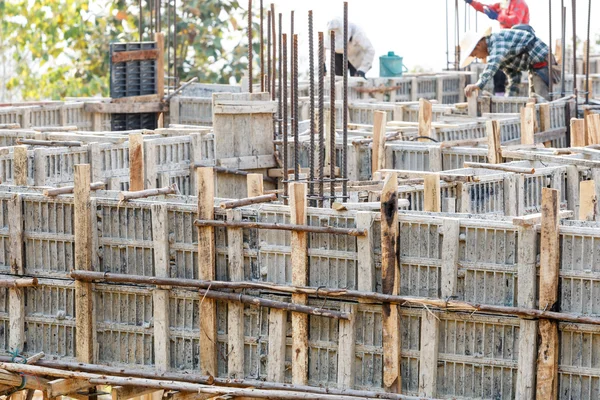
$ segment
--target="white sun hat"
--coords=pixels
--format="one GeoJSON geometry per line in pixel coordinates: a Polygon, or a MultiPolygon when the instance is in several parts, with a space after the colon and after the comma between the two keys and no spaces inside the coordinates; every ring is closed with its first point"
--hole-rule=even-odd
{"type": "Polygon", "coordinates": [[[483,32],[469,32],[465,35],[461,41],[460,46],[461,59],[460,68],[464,68],[471,64],[477,57],[471,56],[471,54],[481,39],[490,35],[492,30],[491,26],[490,28],[483,32]]]}

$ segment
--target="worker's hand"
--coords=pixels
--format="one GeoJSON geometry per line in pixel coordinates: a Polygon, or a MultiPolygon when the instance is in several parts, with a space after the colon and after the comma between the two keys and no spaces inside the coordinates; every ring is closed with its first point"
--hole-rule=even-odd
{"type": "Polygon", "coordinates": [[[484,6],[484,12],[489,18],[493,20],[497,20],[498,16],[498,13],[486,6],[485,8],[484,6]]]}
{"type": "Polygon", "coordinates": [[[473,0],[466,0],[464,1],[468,4],[471,4],[473,0]]]}
{"type": "Polygon", "coordinates": [[[479,87],[475,84],[471,84],[466,86],[464,91],[466,97],[470,97],[473,93],[474,92],[479,90],[479,87]]]}
{"type": "Polygon", "coordinates": [[[365,75],[365,72],[358,70],[356,74],[357,77],[361,77],[365,79],[366,81],[367,79],[365,75]]]}

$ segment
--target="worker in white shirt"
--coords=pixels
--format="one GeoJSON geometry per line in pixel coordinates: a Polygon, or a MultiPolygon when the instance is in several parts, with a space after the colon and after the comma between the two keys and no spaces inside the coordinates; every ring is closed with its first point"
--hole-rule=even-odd
{"type": "MultiPolygon", "coordinates": [[[[348,23],[348,69],[351,77],[365,77],[366,74],[372,67],[375,54],[375,50],[370,41],[363,30],[353,23],[348,23]]],[[[328,22],[328,32],[335,31],[335,50],[336,54],[335,67],[335,74],[340,77],[343,73],[343,51],[344,47],[343,26],[343,19],[337,18],[328,22]]],[[[327,48],[331,47],[327,41],[327,48]]]]}

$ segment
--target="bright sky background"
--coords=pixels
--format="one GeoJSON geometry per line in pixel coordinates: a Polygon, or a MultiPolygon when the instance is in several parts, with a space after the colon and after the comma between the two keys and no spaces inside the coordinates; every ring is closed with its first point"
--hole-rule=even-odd
{"type": "MultiPolygon", "coordinates": [[[[440,70],[446,67],[446,0],[349,0],[349,20],[359,25],[365,30],[376,50],[375,62],[368,76],[379,76],[379,57],[391,50],[402,57],[410,70],[418,66],[430,70],[440,70]]],[[[296,10],[295,33],[299,33],[300,61],[305,64],[308,58],[307,26],[308,10],[313,10],[315,25],[315,38],[317,31],[324,31],[328,20],[343,15],[343,0],[275,0],[276,13],[284,12],[284,30],[289,32],[290,10],[296,10]]],[[[531,23],[539,37],[548,43],[549,35],[549,0],[528,0],[531,17],[531,23]]],[[[577,35],[584,41],[587,34],[588,0],[577,0],[577,35]]],[[[552,0],[553,28],[552,26],[553,43],[561,35],[561,0],[552,0]]],[[[592,0],[592,27],[591,32],[592,44],[600,31],[600,1],[592,0]]],[[[453,0],[448,0],[451,58],[453,53],[455,9],[453,0]]],[[[491,25],[496,31],[500,28],[498,22],[490,20],[486,15],[478,13],[477,23],[479,31],[491,25]]],[[[567,40],[572,43],[572,23],[571,0],[563,0],[567,8],[567,40]]],[[[463,35],[465,28],[465,0],[458,0],[460,13],[460,34],[463,35]]],[[[468,5],[467,22],[467,30],[470,22],[471,29],[475,30],[475,11],[468,5]]],[[[270,0],[265,0],[263,4],[270,4],[270,0]]],[[[596,53],[592,47],[592,54],[596,53]]]]}

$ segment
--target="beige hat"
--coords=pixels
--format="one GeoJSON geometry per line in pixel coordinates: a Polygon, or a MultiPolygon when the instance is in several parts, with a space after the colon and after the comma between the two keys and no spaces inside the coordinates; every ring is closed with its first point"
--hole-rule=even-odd
{"type": "Polygon", "coordinates": [[[471,54],[481,39],[490,35],[492,30],[491,26],[490,28],[483,32],[469,32],[465,35],[461,41],[460,45],[461,59],[460,68],[464,68],[471,64],[475,59],[477,57],[471,56],[471,54]]]}

